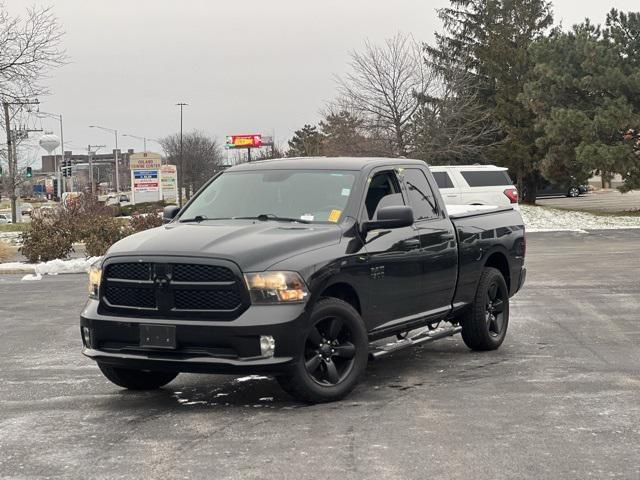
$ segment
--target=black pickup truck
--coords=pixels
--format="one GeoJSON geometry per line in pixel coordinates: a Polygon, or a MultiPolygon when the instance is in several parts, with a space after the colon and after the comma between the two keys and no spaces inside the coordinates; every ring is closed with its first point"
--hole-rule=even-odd
{"type": "Polygon", "coordinates": [[[166,207],[164,226],[138,233],[117,242],[90,272],[89,299],[81,314],[81,333],[85,355],[95,360],[105,376],[119,386],[132,389],[160,388],[182,372],[225,373],[263,373],[274,375],[287,392],[307,402],[332,401],[346,396],[363,376],[369,358],[377,358],[404,347],[460,333],[466,345],[475,350],[496,350],[505,338],[509,316],[509,300],[524,284],[525,231],[520,213],[509,208],[497,208],[449,216],[426,163],[414,160],[377,158],[293,158],[256,162],[232,167],[212,178],[182,209],[166,207]]]}

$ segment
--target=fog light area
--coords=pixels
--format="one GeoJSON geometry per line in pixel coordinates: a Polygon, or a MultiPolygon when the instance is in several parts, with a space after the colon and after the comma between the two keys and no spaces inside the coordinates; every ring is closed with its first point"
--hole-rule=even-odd
{"type": "Polygon", "coordinates": [[[260,336],[260,342],[261,354],[263,357],[270,358],[274,356],[275,348],[275,339],[271,336],[260,336]]]}

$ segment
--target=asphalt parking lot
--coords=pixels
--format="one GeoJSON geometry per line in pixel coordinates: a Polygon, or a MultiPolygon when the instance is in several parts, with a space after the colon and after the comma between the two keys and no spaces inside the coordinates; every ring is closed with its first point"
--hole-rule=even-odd
{"type": "Polygon", "coordinates": [[[640,191],[633,191],[623,194],[616,190],[592,192],[575,198],[569,198],[565,196],[560,196],[544,198],[540,198],[536,201],[539,205],[574,210],[582,210],[596,212],[610,213],[633,212],[640,212],[640,191]]]}
{"type": "Polygon", "coordinates": [[[602,479],[607,478],[640,479],[640,229],[583,233],[561,232],[529,235],[527,266],[530,274],[524,290],[513,299],[509,332],[503,348],[493,353],[471,353],[457,337],[399,352],[369,365],[367,378],[348,399],[332,404],[309,406],[292,401],[271,379],[222,376],[182,375],[159,392],[127,393],[104,380],[93,363],[81,355],[77,316],[86,293],[85,275],[46,277],[41,282],[20,282],[20,276],[0,276],[0,478],[131,478],[300,479],[304,478],[465,479],[602,479]]]}

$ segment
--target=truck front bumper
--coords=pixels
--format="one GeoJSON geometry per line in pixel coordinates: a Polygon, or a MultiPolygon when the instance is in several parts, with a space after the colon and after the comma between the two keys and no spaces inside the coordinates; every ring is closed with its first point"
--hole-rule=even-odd
{"type": "Polygon", "coordinates": [[[83,355],[103,364],[116,367],[157,371],[240,374],[245,373],[286,373],[292,369],[300,355],[303,347],[303,334],[306,330],[308,316],[305,304],[252,306],[235,320],[198,320],[111,316],[98,313],[98,300],[89,300],[81,314],[81,331],[88,327],[88,335],[83,335],[83,355]],[[175,326],[176,348],[172,349],[140,347],[140,325],[152,325],[175,326]],[[275,351],[273,356],[263,356],[260,347],[260,336],[271,336],[275,341],[275,351]]]}

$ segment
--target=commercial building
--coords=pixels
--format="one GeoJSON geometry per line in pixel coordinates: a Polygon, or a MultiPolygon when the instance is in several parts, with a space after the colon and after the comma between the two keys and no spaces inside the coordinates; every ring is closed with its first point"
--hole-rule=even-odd
{"type": "MultiPolygon", "coordinates": [[[[101,190],[115,189],[116,184],[115,177],[115,167],[116,149],[108,153],[96,153],[91,155],[91,162],[93,166],[93,173],[96,186],[101,190]]],[[[65,160],[71,160],[72,170],[72,178],[66,178],[66,190],[82,191],[90,188],[90,167],[88,154],[74,154],[70,151],[64,151],[65,160]]],[[[133,148],[123,152],[118,148],[118,169],[120,189],[125,191],[130,189],[130,157],[134,152],[133,148]]],[[[56,175],[56,171],[61,159],[61,155],[43,155],[41,172],[45,174],[56,175]]]]}

